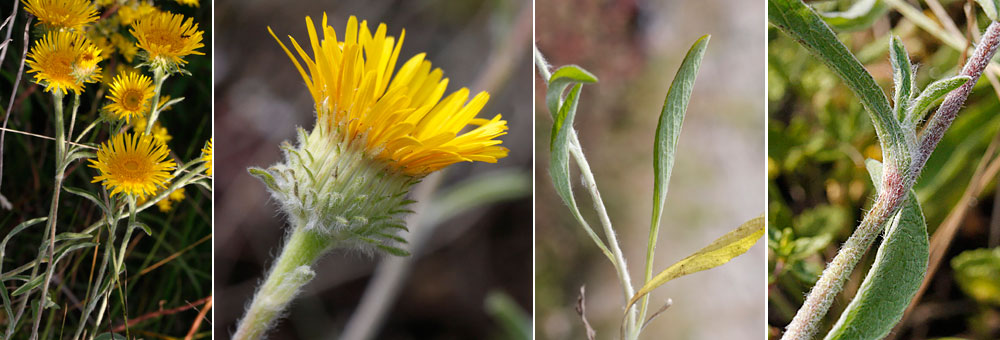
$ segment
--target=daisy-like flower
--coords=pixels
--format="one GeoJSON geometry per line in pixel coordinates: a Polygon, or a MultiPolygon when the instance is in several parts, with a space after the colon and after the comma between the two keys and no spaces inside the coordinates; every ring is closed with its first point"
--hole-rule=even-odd
{"type": "Polygon", "coordinates": [[[152,2],[148,1],[130,1],[123,5],[116,11],[116,15],[119,19],[119,24],[123,26],[130,26],[136,21],[160,12],[160,10],[154,6],[152,2]]]}
{"type": "Polygon", "coordinates": [[[262,337],[294,296],[297,289],[314,277],[313,263],[329,249],[342,248],[370,253],[377,251],[403,257],[409,253],[396,245],[407,241],[397,233],[407,228],[401,217],[410,201],[405,198],[411,186],[427,175],[455,163],[477,161],[493,163],[509,154],[497,137],[506,134],[507,126],[499,114],[489,118],[476,118],[490,97],[485,91],[470,97],[470,90],[463,88],[445,96],[448,83],[440,69],[433,69],[423,53],[412,57],[396,70],[405,30],[398,39],[387,35],[387,26],[381,23],[373,33],[366,22],[350,17],[341,39],[328,24],[325,13],[318,32],[311,19],[306,17],[311,55],[293,38],[289,37],[295,54],[271,32],[297,68],[315,102],[316,122],[311,132],[299,129],[297,145],[283,144],[285,160],[266,169],[251,168],[250,172],[262,180],[293,226],[282,252],[257,293],[234,335],[234,339],[256,339],[262,337]]]}
{"type": "Polygon", "coordinates": [[[48,33],[35,43],[28,56],[27,63],[31,69],[26,72],[33,73],[36,82],[45,86],[46,91],[60,91],[64,92],[72,91],[78,93],[83,90],[83,84],[100,80],[101,70],[98,64],[102,59],[101,50],[88,40],[84,35],[70,31],[58,31],[48,33]]]}
{"type": "Polygon", "coordinates": [[[206,173],[208,176],[212,176],[213,170],[213,138],[211,138],[206,142],[206,146],[201,150],[203,155],[201,159],[205,162],[206,166],[206,173]]]}
{"type": "Polygon", "coordinates": [[[112,102],[105,106],[105,109],[111,112],[119,119],[125,120],[127,122],[134,118],[143,116],[148,109],[151,98],[154,96],[154,89],[150,78],[137,72],[129,71],[118,75],[110,85],[109,98],[112,102]]]}
{"type": "Polygon", "coordinates": [[[103,186],[113,191],[112,195],[120,193],[143,199],[148,195],[154,195],[159,188],[165,188],[170,178],[170,172],[176,168],[176,164],[172,159],[168,159],[169,149],[164,145],[157,142],[150,136],[139,134],[122,133],[113,137],[102,145],[97,152],[97,160],[91,159],[88,166],[99,170],[100,175],[94,177],[93,182],[103,182],[103,186]]]}
{"type": "Polygon", "coordinates": [[[306,53],[294,38],[289,37],[302,62],[275,36],[302,76],[315,102],[317,130],[328,131],[343,144],[361,143],[367,155],[387,162],[408,176],[421,177],[454,163],[466,161],[481,161],[493,163],[507,155],[508,151],[496,137],[506,134],[506,123],[499,114],[490,119],[476,118],[489,99],[488,93],[480,92],[469,101],[470,90],[463,88],[443,98],[448,82],[441,69],[433,69],[425,54],[419,54],[409,59],[394,73],[405,31],[401,33],[399,40],[386,35],[386,25],[381,23],[373,34],[364,20],[360,25],[354,16],[350,16],[342,41],[328,24],[325,13],[320,28],[323,34],[321,40],[310,17],[306,18],[312,56],[306,53]]]}
{"type": "Polygon", "coordinates": [[[190,55],[204,55],[196,49],[203,47],[202,41],[203,33],[193,19],[184,17],[183,15],[166,12],[157,12],[144,17],[133,23],[130,31],[137,40],[138,47],[144,51],[149,61],[155,65],[172,66],[178,66],[187,64],[183,57],[190,55]]]}
{"type": "Polygon", "coordinates": [[[266,169],[250,169],[262,179],[295,225],[303,225],[341,243],[366,252],[380,249],[395,254],[406,253],[393,245],[401,241],[391,228],[400,226],[399,214],[409,202],[404,198],[411,185],[430,173],[459,162],[483,161],[493,163],[509,153],[497,137],[506,134],[507,124],[498,114],[489,119],[476,117],[488,101],[488,93],[482,92],[470,98],[470,90],[463,88],[445,96],[448,79],[420,54],[409,59],[395,72],[405,30],[399,40],[386,34],[386,24],[380,24],[375,32],[369,30],[367,22],[360,22],[351,16],[341,40],[324,15],[319,30],[324,33],[321,39],[310,17],[306,18],[312,55],[307,54],[297,41],[290,37],[291,44],[302,61],[277,39],[300,73],[315,101],[316,123],[311,133],[300,130],[297,147],[285,147],[285,161],[266,169]]]}
{"type": "Polygon", "coordinates": [[[79,30],[88,24],[98,20],[98,13],[96,8],[87,0],[22,0],[26,10],[39,19],[38,23],[57,29],[61,28],[79,30]]]}

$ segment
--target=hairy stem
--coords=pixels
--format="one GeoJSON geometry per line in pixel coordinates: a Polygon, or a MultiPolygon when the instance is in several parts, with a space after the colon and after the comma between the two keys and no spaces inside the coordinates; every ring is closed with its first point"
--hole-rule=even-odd
{"type": "MultiPolygon", "coordinates": [[[[619,277],[626,303],[634,295],[634,291],[629,272],[618,241],[589,164],[582,150],[577,134],[575,132],[570,134],[569,151],[576,162],[580,171],[584,186],[590,194],[593,200],[594,207],[597,212],[613,255],[613,264],[619,277]]],[[[626,339],[636,339],[638,335],[636,309],[630,308],[625,325],[624,335],[626,339]]],[[[549,65],[535,45],[533,49],[534,61],[541,76],[547,83],[551,75],[549,65]]]]}
{"type": "Polygon", "coordinates": [[[237,330],[233,337],[234,340],[242,340],[261,339],[274,325],[277,320],[300,291],[303,286],[310,281],[315,274],[311,267],[331,246],[326,236],[317,235],[315,231],[307,230],[304,222],[299,222],[295,228],[288,237],[279,257],[273,265],[264,282],[258,289],[249,308],[240,322],[237,330]]]}
{"type": "Polygon", "coordinates": [[[834,299],[841,291],[845,282],[859,261],[870,247],[889,219],[899,211],[906,194],[911,188],[933,150],[955,118],[974,86],[995,53],[1000,42],[1000,23],[992,22],[960,74],[973,78],[969,82],[949,93],[922,133],[915,153],[907,168],[896,168],[890,163],[886,163],[881,185],[881,190],[871,210],[867,213],[859,226],[844,244],[842,248],[826,268],[789,325],[782,339],[809,339],[817,333],[820,325],[834,299]]]}
{"type": "Polygon", "coordinates": [[[152,100],[150,111],[150,115],[145,128],[145,134],[149,135],[153,126],[157,119],[160,112],[159,103],[161,94],[162,86],[168,75],[162,67],[153,67],[154,75],[154,94],[152,100]]]}
{"type": "MultiPolygon", "coordinates": [[[[33,340],[37,339],[39,327],[43,313],[45,303],[47,300],[47,294],[52,275],[54,271],[54,265],[55,239],[58,214],[59,199],[66,166],[66,152],[65,135],[63,117],[63,106],[64,92],[57,90],[53,94],[55,106],[54,118],[55,126],[55,138],[56,150],[54,184],[52,198],[50,206],[46,231],[47,238],[44,242],[48,244],[48,263],[41,290],[38,310],[34,322],[30,339],[33,340]]],[[[39,264],[43,256],[40,256],[36,262],[36,268],[39,264]]]]}
{"type": "Polygon", "coordinates": [[[927,160],[942,138],[945,132],[950,126],[956,117],[958,112],[968,97],[976,83],[994,55],[1000,42],[1000,23],[992,22],[987,28],[980,41],[959,74],[972,78],[962,86],[948,94],[938,109],[928,122],[921,135],[916,155],[911,168],[914,178],[918,175],[923,168],[927,160]]]}

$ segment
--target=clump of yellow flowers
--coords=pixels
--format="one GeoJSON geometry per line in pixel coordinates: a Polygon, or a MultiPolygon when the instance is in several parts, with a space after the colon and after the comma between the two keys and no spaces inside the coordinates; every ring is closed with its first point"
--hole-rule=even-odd
{"type": "MultiPolygon", "coordinates": [[[[38,259],[48,258],[47,265],[39,259],[28,280],[38,287],[24,287],[24,301],[37,292],[41,301],[48,301],[53,268],[61,191],[69,192],[99,206],[104,216],[101,220],[108,228],[89,228],[95,242],[109,242],[94,247],[108,247],[97,281],[111,284],[94,284],[82,298],[86,302],[81,311],[73,338],[80,338],[88,324],[103,329],[101,312],[95,312],[95,307],[107,303],[113,292],[122,292],[117,279],[122,267],[122,254],[111,256],[116,236],[102,238],[98,233],[108,229],[113,236],[121,221],[128,219],[125,237],[117,241],[126,244],[137,224],[136,215],[155,204],[164,212],[185,198],[184,186],[196,183],[211,191],[211,146],[183,161],[169,147],[172,136],[158,119],[160,114],[180,102],[183,98],[172,99],[162,92],[164,82],[173,75],[191,75],[185,68],[191,56],[204,55],[203,32],[194,18],[163,10],[147,0],[20,0],[24,10],[35,20],[31,32],[30,51],[25,58],[29,78],[53,98],[52,116],[55,127],[55,153],[54,190],[48,215],[46,235],[38,259]],[[64,188],[63,182],[75,168],[90,171],[93,184],[89,190],[64,188]],[[81,97],[94,104],[94,111],[100,110],[100,114],[80,113],[81,97]],[[69,167],[74,161],[87,159],[87,167],[69,167]]],[[[32,324],[30,338],[36,338],[41,316],[50,314],[38,310],[32,324]]],[[[199,7],[198,0],[178,0],[178,4],[192,7],[199,7]]],[[[22,312],[10,316],[9,325],[18,325],[22,312]]],[[[195,145],[202,145],[204,141],[194,141],[195,145]]]]}
{"type": "Polygon", "coordinates": [[[473,95],[465,88],[448,93],[448,79],[421,54],[409,58],[397,68],[405,30],[398,38],[388,35],[386,24],[379,24],[373,32],[367,22],[349,16],[345,30],[339,34],[328,22],[325,13],[318,28],[306,17],[310,55],[294,38],[288,37],[295,54],[275,36],[302,77],[315,102],[316,121],[311,131],[299,129],[296,145],[283,144],[284,161],[265,169],[253,168],[249,171],[263,181],[289,221],[291,229],[281,254],[254,298],[233,339],[256,339],[262,337],[302,286],[314,276],[312,263],[333,248],[352,249],[367,253],[381,252],[399,256],[409,255],[399,244],[406,242],[397,233],[407,228],[401,217],[407,211],[409,188],[427,175],[455,163],[477,161],[493,163],[509,154],[497,138],[507,133],[507,124],[499,114],[484,118],[478,116],[490,97],[486,91],[473,95]]]}

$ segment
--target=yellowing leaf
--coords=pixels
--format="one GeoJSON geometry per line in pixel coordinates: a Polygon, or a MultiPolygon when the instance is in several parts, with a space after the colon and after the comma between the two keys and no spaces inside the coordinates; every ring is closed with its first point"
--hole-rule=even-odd
{"type": "Polygon", "coordinates": [[[764,232],[764,214],[746,222],[734,230],[719,238],[697,252],[670,266],[648,281],[630,300],[625,310],[626,312],[641,298],[656,288],[671,280],[690,274],[719,266],[746,252],[760,239],[764,232]]]}

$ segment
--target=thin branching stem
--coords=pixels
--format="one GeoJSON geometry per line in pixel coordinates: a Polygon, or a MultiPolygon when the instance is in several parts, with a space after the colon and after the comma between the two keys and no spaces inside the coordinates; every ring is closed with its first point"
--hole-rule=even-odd
{"type": "MultiPolygon", "coordinates": [[[[4,118],[2,128],[0,131],[0,187],[2,187],[2,183],[4,164],[4,150],[6,130],[10,117],[24,70],[24,66],[28,49],[29,33],[32,20],[32,16],[29,15],[25,25],[23,41],[23,49],[19,67],[15,77],[15,81],[12,88],[8,104],[4,113],[4,118]]],[[[12,16],[17,13],[18,2],[15,0],[12,16]]],[[[3,55],[5,55],[9,44],[5,45],[3,55]]],[[[9,338],[13,332],[8,332],[7,337],[9,338]]],[[[0,66],[2,66],[2,57],[0,57],[0,66]]],[[[13,20],[10,29],[13,30],[13,20]]],[[[8,329],[10,330],[14,328],[13,325],[8,329]]],[[[10,31],[8,31],[8,39],[10,35],[10,31]]],[[[0,191],[0,196],[2,196],[2,191],[0,191]]]]}

